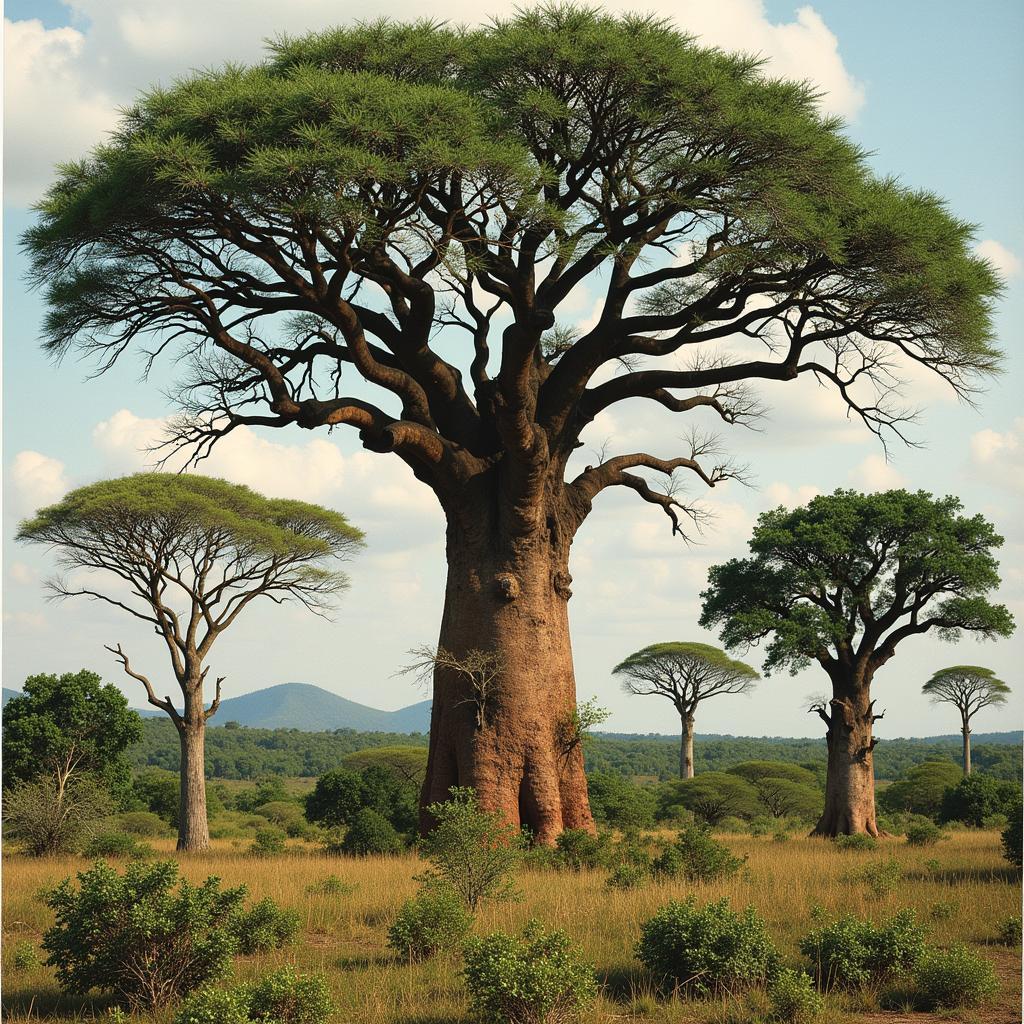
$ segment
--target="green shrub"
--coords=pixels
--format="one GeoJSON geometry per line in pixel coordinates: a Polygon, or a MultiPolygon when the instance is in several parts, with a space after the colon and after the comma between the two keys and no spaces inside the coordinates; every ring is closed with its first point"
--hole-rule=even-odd
{"type": "Polygon", "coordinates": [[[640,864],[625,861],[617,865],[612,871],[606,881],[606,887],[613,889],[625,891],[640,888],[650,880],[651,874],[650,869],[640,864]]]}
{"type": "Polygon", "coordinates": [[[771,1019],[789,1024],[803,1024],[818,1017],[823,1009],[824,1003],[816,989],[810,976],[804,972],[788,968],[780,968],[771,980],[768,987],[768,994],[772,1009],[771,1019]]]}
{"type": "Polygon", "coordinates": [[[957,903],[950,901],[938,901],[931,906],[929,912],[929,916],[934,920],[947,920],[953,918],[959,908],[957,903]]]}
{"type": "Polygon", "coordinates": [[[17,839],[30,856],[58,856],[77,852],[99,831],[99,825],[112,811],[110,797],[106,790],[87,776],[70,782],[62,790],[53,776],[45,776],[32,781],[15,783],[4,791],[2,811],[6,837],[17,839]]]}
{"type": "Polygon", "coordinates": [[[257,983],[237,986],[229,989],[202,989],[188,998],[174,1019],[174,1024],[279,1024],[326,1024],[334,1009],[324,977],[298,974],[288,966],[272,973],[257,983]]]}
{"type": "Polygon", "coordinates": [[[357,811],[347,830],[341,845],[341,850],[346,854],[358,856],[381,855],[393,855],[401,852],[404,847],[403,839],[387,819],[377,811],[367,807],[357,811]]]}
{"type": "Polygon", "coordinates": [[[165,821],[158,815],[150,811],[129,811],[119,815],[117,820],[121,830],[132,835],[147,838],[163,835],[169,830],[165,821]]]}
{"type": "Polygon", "coordinates": [[[1001,835],[1004,858],[1018,867],[1022,867],[1022,811],[1020,805],[1010,814],[1008,823],[1001,835]]]}
{"type": "Polygon", "coordinates": [[[944,838],[944,831],[931,821],[917,823],[908,827],[906,834],[907,844],[914,846],[932,846],[944,838]]]}
{"type": "Polygon", "coordinates": [[[976,827],[981,827],[985,819],[995,814],[1004,814],[1009,821],[1021,804],[1021,788],[1019,783],[999,780],[987,775],[975,773],[961,779],[944,793],[939,817],[942,822],[958,821],[976,827]]]}
{"type": "Polygon", "coordinates": [[[306,893],[310,895],[321,895],[344,896],[350,895],[358,889],[358,884],[346,882],[332,874],[319,881],[306,886],[306,893]]]}
{"type": "Polygon", "coordinates": [[[531,920],[520,938],[497,932],[480,939],[472,939],[466,944],[464,974],[474,1010],[486,1021],[506,1021],[512,1024],[559,1024],[574,1019],[594,1001],[597,989],[593,970],[562,931],[545,932],[537,922],[531,920]]]}
{"type": "Polygon", "coordinates": [[[452,787],[449,801],[432,804],[427,809],[435,824],[421,842],[420,851],[431,864],[431,869],[419,879],[427,883],[443,882],[459,894],[472,912],[482,900],[500,900],[514,898],[516,894],[511,875],[522,859],[525,842],[522,832],[505,822],[501,815],[481,810],[473,789],[452,787]]]}
{"type": "Polygon", "coordinates": [[[800,940],[799,949],[809,959],[819,986],[826,989],[834,986],[850,988],[905,976],[913,969],[924,950],[924,929],[917,925],[913,912],[904,910],[880,925],[848,915],[814,930],[800,940]]]}
{"type": "Polygon", "coordinates": [[[646,827],[653,825],[657,801],[652,789],[635,785],[625,776],[617,772],[600,771],[587,774],[589,801],[595,820],[615,828],[646,827]]]}
{"type": "Polygon", "coordinates": [[[238,952],[247,955],[265,952],[279,948],[292,942],[299,930],[300,916],[295,909],[282,909],[271,898],[264,898],[247,910],[240,911],[233,916],[230,927],[236,941],[238,952]]]}
{"type": "Polygon", "coordinates": [[[1001,831],[1007,827],[1009,822],[1009,817],[1007,814],[999,812],[987,815],[982,820],[981,825],[981,829],[1001,831]]]}
{"type": "Polygon", "coordinates": [[[671,877],[683,877],[691,881],[710,881],[735,874],[745,861],[732,855],[727,846],[715,839],[707,828],[692,826],[680,832],[674,845],[668,848],[654,861],[653,868],[656,874],[671,877]]]}
{"type": "Polygon", "coordinates": [[[571,871],[579,872],[584,868],[596,868],[605,861],[607,850],[607,838],[594,835],[582,829],[567,829],[557,837],[556,846],[559,865],[571,871]]]}
{"type": "Polygon", "coordinates": [[[12,966],[18,971],[31,969],[40,965],[40,959],[35,945],[25,939],[18,942],[13,951],[11,957],[12,966]]]}
{"type": "Polygon", "coordinates": [[[130,862],[122,875],[102,861],[78,875],[77,891],[67,878],[45,896],[45,902],[55,913],[55,924],[44,934],[43,947],[49,955],[47,964],[56,968],[57,982],[64,991],[84,995],[94,988],[111,994],[133,1007],[148,1008],[165,1005],[227,972],[236,946],[230,922],[244,899],[245,887],[223,890],[214,876],[198,887],[179,877],[176,862],[130,862]]]}
{"type": "Polygon", "coordinates": [[[1021,944],[1022,940],[1022,918],[1018,915],[1008,917],[1000,923],[997,934],[999,943],[1008,946],[1017,946],[1021,944]]]}
{"type": "Polygon", "coordinates": [[[93,859],[104,857],[129,857],[138,858],[156,855],[154,849],[147,844],[139,842],[137,838],[124,832],[109,832],[99,834],[92,838],[86,846],[84,852],[84,856],[93,859]]]}
{"type": "Polygon", "coordinates": [[[286,835],[281,829],[274,827],[256,829],[255,837],[248,851],[250,856],[263,857],[270,857],[279,856],[285,852],[286,835]]]}
{"type": "Polygon", "coordinates": [[[862,852],[873,851],[878,847],[875,838],[865,833],[857,833],[850,835],[838,835],[833,839],[833,843],[836,848],[845,851],[862,852]]]}
{"type": "Polygon", "coordinates": [[[790,833],[780,829],[773,834],[773,841],[776,843],[785,843],[790,841],[791,837],[790,833]]]}
{"type": "Polygon", "coordinates": [[[873,895],[880,898],[890,895],[899,887],[904,875],[902,867],[896,859],[891,858],[884,861],[876,861],[864,867],[857,876],[859,880],[865,882],[873,895]]]}
{"type": "Polygon", "coordinates": [[[438,884],[425,887],[418,895],[403,904],[388,932],[388,945],[400,955],[410,960],[419,961],[459,946],[467,936],[472,922],[472,917],[460,896],[447,886],[438,884]]]}
{"type": "Polygon", "coordinates": [[[641,938],[636,949],[637,958],[658,978],[669,979],[676,985],[702,994],[734,989],[738,986],[763,982],[773,975],[778,962],[778,955],[768,935],[765,924],[749,906],[741,915],[732,911],[725,899],[698,907],[692,896],[684,902],[672,901],[641,925],[641,938]]]}
{"type": "Polygon", "coordinates": [[[914,980],[923,1000],[931,1007],[953,1007],[976,1006],[997,991],[998,985],[992,964],[962,944],[957,944],[946,950],[927,948],[914,967],[914,980]]]}

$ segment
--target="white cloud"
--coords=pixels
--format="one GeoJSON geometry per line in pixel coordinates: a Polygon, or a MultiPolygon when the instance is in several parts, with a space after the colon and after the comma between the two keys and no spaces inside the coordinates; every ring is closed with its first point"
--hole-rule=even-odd
{"type": "Polygon", "coordinates": [[[781,505],[791,509],[806,504],[813,498],[822,493],[819,488],[811,485],[803,485],[793,486],[784,482],[776,481],[764,488],[763,492],[773,507],[781,505]]]}
{"type": "MultiPolygon", "coordinates": [[[[333,0],[294,0],[285,8],[276,0],[249,0],[244,4],[200,0],[68,0],[76,23],[85,27],[46,29],[39,20],[6,21],[6,79],[5,172],[8,201],[25,206],[40,196],[56,162],[83,156],[116,123],[116,109],[155,82],[167,83],[195,68],[259,59],[265,51],[265,39],[287,32],[294,35],[357,19],[383,16],[410,18],[408,0],[360,0],[340,6],[333,0]]],[[[651,0],[644,7],[674,21],[709,45],[756,53],[770,59],[767,74],[809,80],[824,93],[820,104],[826,111],[850,118],[864,103],[864,90],[844,65],[835,36],[812,6],[800,7],[794,21],[772,22],[761,0],[651,0]]],[[[483,5],[465,0],[441,0],[431,6],[430,16],[474,24],[515,10],[515,0],[499,0],[483,5]]],[[[613,0],[605,5],[613,11],[634,11],[632,0],[613,0]]]]}
{"type": "Polygon", "coordinates": [[[57,501],[70,487],[63,462],[32,450],[23,450],[16,455],[11,465],[9,479],[16,506],[21,512],[26,513],[57,501]]]}
{"type": "Polygon", "coordinates": [[[977,244],[975,248],[977,254],[986,260],[1005,278],[1010,278],[1020,274],[1022,267],[1021,259],[1013,252],[995,240],[987,239],[977,244]]]}
{"type": "Polygon", "coordinates": [[[37,578],[37,573],[28,565],[19,561],[11,563],[8,568],[9,576],[15,583],[22,584],[29,584],[34,582],[37,578]]]}
{"type": "Polygon", "coordinates": [[[1007,431],[1001,432],[987,428],[973,434],[970,440],[970,454],[972,465],[977,472],[991,483],[1017,491],[1024,490],[1024,417],[1018,417],[1007,431]]]}
{"type": "Polygon", "coordinates": [[[849,473],[849,478],[852,483],[870,492],[901,488],[907,484],[904,478],[879,452],[868,456],[849,473]]]}

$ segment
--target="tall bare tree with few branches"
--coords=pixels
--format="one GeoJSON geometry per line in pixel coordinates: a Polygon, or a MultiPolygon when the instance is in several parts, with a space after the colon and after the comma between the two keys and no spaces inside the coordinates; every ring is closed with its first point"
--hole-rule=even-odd
{"type": "Polygon", "coordinates": [[[752,689],[760,675],[751,666],[731,658],[719,648],[697,642],[665,642],[652,645],[632,654],[614,668],[613,673],[623,677],[622,688],[627,694],[661,696],[670,700],[679,715],[681,726],[679,773],[681,778],[694,777],[693,744],[695,716],[698,706],[705,700],[726,694],[745,694],[752,689]]]}
{"type": "Polygon", "coordinates": [[[572,4],[548,4],[477,29],[378,22],[277,41],[262,64],[201,72],[141,97],[108,145],[62,171],[25,238],[36,281],[48,283],[47,345],[56,354],[85,349],[105,368],[148,336],[150,360],[176,351],[187,368],[179,392],[184,412],[169,442],[198,458],[237,427],[353,429],[366,449],[398,457],[435,495],[447,518],[448,579],[438,646],[460,660],[472,649],[498,652],[506,669],[490,719],[479,729],[462,674],[437,664],[424,806],[444,799],[452,786],[474,786],[482,805],[550,843],[564,827],[593,829],[581,754],[559,758],[560,726],[577,702],[568,625],[571,543],[601,494],[623,488],[664,513],[675,534],[700,513],[673,478],[713,487],[736,473],[707,438],[707,423],[748,424],[759,406],[752,384],[813,378],[832,388],[876,434],[902,436],[908,414],[891,400],[908,365],[920,363],[966,396],[999,365],[989,306],[1000,285],[992,267],[972,253],[972,231],[933,196],[876,177],[806,85],[766,78],[757,59],[701,48],[666,22],[638,15],[615,17],[572,4]],[[668,451],[624,451],[589,465],[576,455],[588,426],[645,407],[694,421],[696,443],[668,451]],[[588,326],[573,325],[573,305],[588,294],[598,305],[588,326]]]}
{"type": "Polygon", "coordinates": [[[348,584],[345,574],[323,567],[328,560],[346,557],[362,544],[362,534],[340,514],[298,501],[267,499],[241,486],[195,475],[141,474],[82,487],[20,525],[17,539],[54,547],[65,575],[48,584],[54,598],[85,597],[117,607],[151,626],[166,646],[183,705],[180,711],[170,696],[160,697],[149,676],[133,667],[121,643],[107,647],[119,660],[125,672],[144,686],[149,703],[169,715],[179,735],[181,752],[178,850],[196,851],[209,846],[205,780],[205,727],[220,705],[222,677],[216,678],[214,700],[206,708],[203,689],[210,667],[205,663],[215,641],[253,601],[263,598],[279,604],[292,600],[323,616],[348,584]]]}
{"type": "Polygon", "coordinates": [[[1005,704],[1010,688],[1008,684],[997,678],[992,670],[976,666],[953,666],[938,671],[923,685],[922,692],[936,703],[951,703],[960,712],[963,743],[963,770],[965,775],[971,774],[971,720],[977,712],[986,707],[1005,704]]]}

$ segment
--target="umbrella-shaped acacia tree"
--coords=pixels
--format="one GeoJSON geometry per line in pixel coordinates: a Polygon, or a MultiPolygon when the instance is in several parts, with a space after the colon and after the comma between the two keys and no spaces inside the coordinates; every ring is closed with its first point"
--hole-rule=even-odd
{"type": "Polygon", "coordinates": [[[1011,689],[1004,681],[997,678],[991,669],[975,666],[953,666],[938,671],[923,685],[922,692],[936,703],[950,703],[960,712],[963,743],[963,771],[965,775],[971,774],[971,720],[977,712],[986,707],[1004,704],[1011,689]]]}
{"type": "Polygon", "coordinates": [[[693,742],[695,714],[700,703],[714,696],[748,693],[759,677],[756,670],[742,662],[731,658],[723,651],[710,645],[693,642],[666,642],[652,645],[634,653],[614,668],[614,674],[623,676],[622,688],[628,694],[661,696],[670,700],[679,715],[681,724],[680,778],[694,777],[693,742]]]}
{"type": "Polygon", "coordinates": [[[78,488],[20,525],[18,539],[55,547],[60,566],[68,574],[48,584],[55,597],[82,596],[110,604],[151,625],[166,646],[183,703],[179,711],[170,696],[159,697],[148,675],[134,669],[121,645],[107,648],[118,657],[126,673],[144,686],[150,704],[166,712],[179,734],[181,756],[178,850],[203,850],[209,845],[205,781],[205,727],[220,705],[222,677],[217,678],[212,703],[205,707],[204,686],[209,667],[205,663],[215,641],[255,599],[298,602],[318,615],[327,612],[348,583],[345,574],[325,567],[326,562],[348,556],[362,544],[362,534],[339,513],[297,501],[265,498],[242,486],[195,475],[139,474],[78,488]]]}
{"type": "Polygon", "coordinates": [[[906,364],[919,362],[964,392],[997,365],[989,308],[999,284],[991,267],[971,252],[972,232],[935,197],[876,177],[806,85],[766,78],[758,60],[700,47],[663,20],[550,3],[476,30],[380,22],[276,41],[264,63],[199,72],[141,96],[107,144],[61,171],[25,238],[36,281],[48,285],[47,345],[55,353],[92,350],[103,367],[148,336],[150,356],[175,351],[184,361],[182,418],[171,440],[198,455],[238,426],[354,429],[367,449],[400,458],[436,496],[447,518],[448,581],[438,646],[460,660],[471,650],[494,651],[505,668],[487,716],[479,722],[464,692],[465,678],[436,666],[425,805],[444,799],[451,786],[473,786],[482,803],[550,843],[564,827],[592,828],[581,753],[560,757],[560,740],[576,700],[566,604],[571,596],[570,544],[600,494],[625,488],[667,515],[674,532],[696,511],[678,496],[673,473],[711,487],[731,474],[705,441],[707,421],[739,424],[758,408],[749,383],[812,376],[838,392],[873,430],[899,429],[904,415],[883,397],[906,364]],[[588,425],[609,408],[628,414],[644,406],[704,425],[684,450],[622,452],[590,466],[572,458],[588,425]],[[571,310],[587,294],[597,307],[585,326],[574,326],[571,310]]]}

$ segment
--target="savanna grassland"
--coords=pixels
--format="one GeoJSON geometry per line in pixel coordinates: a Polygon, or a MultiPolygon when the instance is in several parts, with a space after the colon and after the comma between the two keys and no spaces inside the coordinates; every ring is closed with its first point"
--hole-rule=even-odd
{"type": "MultiPolygon", "coordinates": [[[[660,992],[632,955],[642,922],[669,900],[693,894],[699,902],[726,897],[735,909],[751,904],[766,921],[770,932],[788,962],[801,963],[797,942],[821,919],[847,913],[878,919],[908,907],[928,926],[930,942],[940,946],[963,941],[994,963],[1001,984],[997,996],[978,1010],[946,1011],[940,1016],[913,1013],[907,1000],[870,991],[828,995],[822,1022],[938,1020],[1007,1024],[1021,1020],[1020,949],[996,944],[999,923],[1021,912],[1021,873],[1002,858],[998,831],[961,830],[932,847],[911,847],[901,838],[883,840],[873,852],[843,850],[821,839],[724,836],[733,853],[750,857],[738,875],[716,882],[655,881],[638,890],[619,892],[606,888],[606,870],[558,871],[525,868],[518,874],[519,902],[485,904],[478,913],[473,931],[519,930],[531,917],[565,930],[592,962],[603,987],[596,1005],[582,1018],[587,1022],[697,1022],[743,1024],[764,1019],[764,996],[756,991],[731,999],[692,1000],[660,992]],[[860,875],[870,863],[897,860],[903,878],[888,894],[878,895],[860,875]]],[[[270,954],[236,959],[235,980],[257,977],[284,963],[326,975],[338,1009],[333,1020],[358,1024],[447,1024],[471,1020],[457,955],[410,964],[396,957],[387,946],[386,931],[401,902],[414,894],[423,863],[414,856],[353,858],[329,857],[298,841],[278,858],[255,858],[223,839],[208,853],[181,858],[182,873],[195,882],[216,874],[227,885],[245,884],[253,898],[269,897],[300,912],[303,923],[296,943],[270,954]],[[355,888],[343,895],[316,894],[308,890],[332,874],[355,888]]],[[[61,996],[47,966],[15,968],[10,952],[25,941],[37,947],[52,918],[36,893],[86,866],[84,858],[32,859],[11,853],[3,858],[3,1019],[14,1022],[106,1019],[107,1002],[61,996]]],[[[174,1016],[172,1010],[133,1018],[141,1024],[165,1024],[174,1016]]],[[[171,839],[153,842],[160,855],[173,856],[171,839]]]]}

